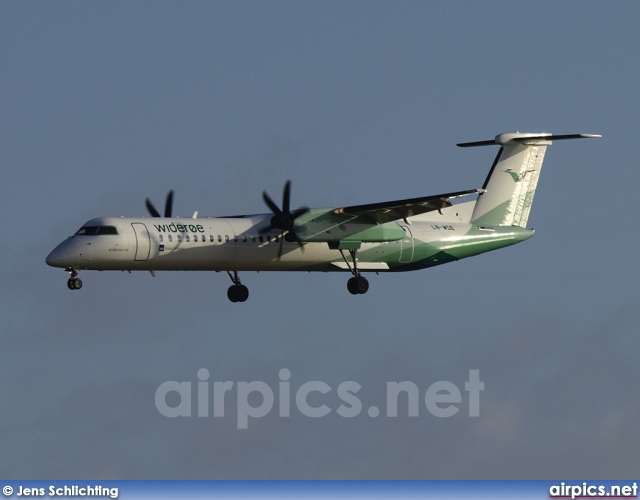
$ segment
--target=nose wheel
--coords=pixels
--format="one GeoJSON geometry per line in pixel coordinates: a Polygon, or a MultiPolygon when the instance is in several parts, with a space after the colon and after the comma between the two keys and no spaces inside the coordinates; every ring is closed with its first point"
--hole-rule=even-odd
{"type": "Polygon", "coordinates": [[[67,286],[69,290],[77,290],[81,289],[83,284],[80,278],[77,277],[78,273],[75,269],[67,269],[67,273],[68,271],[70,275],[70,277],[67,282],[67,286]]]}
{"type": "Polygon", "coordinates": [[[78,278],[70,278],[67,283],[68,288],[71,290],[78,290],[83,287],[82,286],[82,281],[78,278]]]}

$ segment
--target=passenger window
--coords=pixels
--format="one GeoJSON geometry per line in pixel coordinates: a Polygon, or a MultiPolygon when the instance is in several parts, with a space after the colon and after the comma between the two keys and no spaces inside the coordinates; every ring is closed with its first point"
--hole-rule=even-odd
{"type": "Polygon", "coordinates": [[[262,235],[260,235],[259,238],[259,242],[262,243],[264,242],[264,239],[262,235]]]}
{"type": "Polygon", "coordinates": [[[251,242],[254,243],[256,242],[255,235],[251,235],[251,242]]]}
{"type": "Polygon", "coordinates": [[[246,243],[247,241],[247,236],[245,235],[242,236],[242,241],[246,243]]]}
{"type": "Polygon", "coordinates": [[[193,240],[194,242],[198,242],[198,237],[197,235],[193,235],[193,240]]]}
{"type": "Polygon", "coordinates": [[[201,235],[201,241],[204,242],[206,241],[206,239],[205,235],[201,235]]]}
{"type": "Polygon", "coordinates": [[[188,242],[190,241],[190,237],[187,233],[185,236],[185,241],[188,242]]]}
{"type": "Polygon", "coordinates": [[[226,234],[224,238],[225,242],[229,242],[229,236],[227,235],[226,234]]]}
{"type": "Polygon", "coordinates": [[[210,235],[210,242],[214,242],[214,236],[212,235],[210,235]]]}
{"type": "Polygon", "coordinates": [[[177,235],[176,238],[177,242],[181,242],[182,240],[181,235],[177,235]]]}
{"type": "Polygon", "coordinates": [[[172,235],[168,235],[168,241],[171,242],[172,242],[172,235]]]}
{"type": "Polygon", "coordinates": [[[163,235],[159,235],[159,242],[163,242],[163,235]]]}
{"type": "Polygon", "coordinates": [[[238,236],[236,235],[234,235],[234,242],[238,242],[238,236]]]}
{"type": "Polygon", "coordinates": [[[271,235],[267,235],[267,242],[270,243],[271,243],[271,235]]]}

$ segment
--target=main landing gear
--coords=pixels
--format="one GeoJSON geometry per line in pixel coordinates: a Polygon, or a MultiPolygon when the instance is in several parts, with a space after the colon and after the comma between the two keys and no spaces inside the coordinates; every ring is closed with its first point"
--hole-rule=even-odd
{"type": "Polygon", "coordinates": [[[71,290],[78,290],[82,288],[82,281],[77,277],[78,273],[75,269],[70,268],[66,270],[70,273],[70,277],[67,282],[67,287],[71,290]]]}
{"type": "Polygon", "coordinates": [[[369,283],[367,279],[363,276],[354,276],[348,280],[347,285],[348,290],[351,294],[355,295],[359,294],[363,294],[367,292],[369,288],[369,283]]]}
{"type": "Polygon", "coordinates": [[[369,289],[369,282],[365,277],[361,275],[357,267],[356,249],[348,249],[352,259],[353,267],[348,261],[342,249],[339,250],[341,254],[353,276],[353,277],[348,280],[347,285],[348,290],[352,295],[365,294],[369,289]]]}
{"type": "Polygon", "coordinates": [[[234,271],[232,276],[231,272],[227,272],[230,278],[234,284],[228,288],[227,294],[228,298],[231,302],[244,302],[248,299],[249,295],[249,291],[246,286],[241,284],[237,271],[234,271]]]}

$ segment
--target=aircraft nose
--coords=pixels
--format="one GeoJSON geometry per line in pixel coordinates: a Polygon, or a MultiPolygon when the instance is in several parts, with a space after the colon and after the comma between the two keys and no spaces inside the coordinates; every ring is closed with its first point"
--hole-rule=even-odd
{"type": "Polygon", "coordinates": [[[62,252],[59,245],[46,257],[46,262],[49,266],[56,267],[66,267],[65,260],[65,256],[62,252]]]}

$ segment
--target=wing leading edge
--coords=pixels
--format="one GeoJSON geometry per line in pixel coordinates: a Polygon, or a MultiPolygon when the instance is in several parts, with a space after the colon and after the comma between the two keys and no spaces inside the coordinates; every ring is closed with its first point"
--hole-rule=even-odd
{"type": "Polygon", "coordinates": [[[449,200],[483,192],[482,188],[463,191],[401,200],[369,204],[349,206],[335,209],[333,213],[337,215],[345,215],[353,217],[366,217],[370,219],[375,223],[382,224],[402,219],[406,220],[411,217],[425,213],[442,209],[452,205],[449,200]]]}

